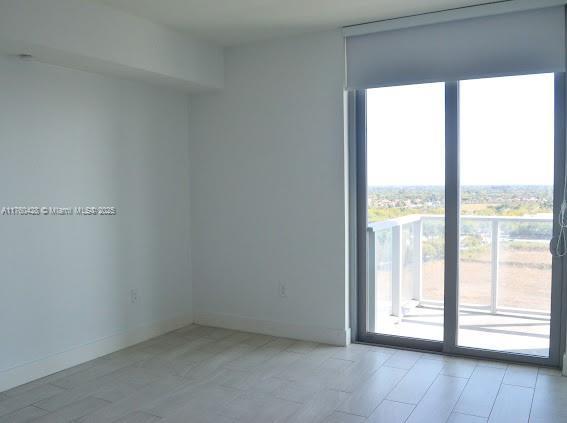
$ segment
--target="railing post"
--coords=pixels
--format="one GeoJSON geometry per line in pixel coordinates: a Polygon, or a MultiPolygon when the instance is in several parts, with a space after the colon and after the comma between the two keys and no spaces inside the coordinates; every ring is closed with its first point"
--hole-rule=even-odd
{"type": "Polygon", "coordinates": [[[391,270],[392,280],[391,294],[392,304],[392,315],[400,317],[401,315],[402,280],[402,225],[392,227],[392,272],[391,270]]]}
{"type": "Polygon", "coordinates": [[[422,281],[423,263],[422,240],[422,222],[421,217],[414,225],[414,245],[413,250],[415,254],[415,276],[413,290],[413,299],[420,302],[422,298],[422,281]]]}
{"type": "Polygon", "coordinates": [[[499,272],[499,221],[496,219],[492,221],[491,249],[491,303],[490,305],[491,313],[495,314],[497,310],[498,298],[499,272]]]}
{"type": "Polygon", "coordinates": [[[368,332],[375,332],[376,304],[376,266],[375,262],[376,252],[375,232],[373,228],[367,228],[367,255],[368,253],[367,262],[367,279],[368,277],[367,286],[367,300],[368,332]]]}

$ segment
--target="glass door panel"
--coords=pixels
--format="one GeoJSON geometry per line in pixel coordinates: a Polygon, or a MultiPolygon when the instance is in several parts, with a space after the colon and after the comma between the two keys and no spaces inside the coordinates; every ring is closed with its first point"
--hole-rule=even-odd
{"type": "Polygon", "coordinates": [[[445,87],[442,83],[370,89],[366,91],[367,195],[368,279],[366,296],[367,300],[367,327],[369,332],[378,334],[438,341],[443,341],[444,246],[445,187],[444,157],[445,129],[445,87]]]}
{"type": "Polygon", "coordinates": [[[542,74],[466,81],[460,82],[460,181],[461,185],[460,222],[458,323],[457,344],[465,347],[545,357],[549,356],[550,338],[551,258],[548,247],[552,235],[553,215],[554,146],[554,74],[542,74]]]}

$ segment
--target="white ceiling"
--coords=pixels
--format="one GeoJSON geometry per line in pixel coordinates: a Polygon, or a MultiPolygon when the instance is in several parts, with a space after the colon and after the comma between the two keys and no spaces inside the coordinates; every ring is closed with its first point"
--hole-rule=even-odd
{"type": "Polygon", "coordinates": [[[495,2],[499,0],[90,0],[109,5],[167,26],[219,44],[223,46],[229,46],[282,36],[335,28],[348,25],[467,6],[495,2]]]}

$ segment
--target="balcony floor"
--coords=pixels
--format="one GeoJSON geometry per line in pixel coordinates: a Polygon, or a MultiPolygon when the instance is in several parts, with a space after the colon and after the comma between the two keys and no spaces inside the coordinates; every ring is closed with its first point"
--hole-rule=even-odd
{"type": "MultiPolygon", "coordinates": [[[[462,311],[460,315],[460,327],[458,335],[458,344],[461,346],[541,356],[547,356],[549,348],[549,335],[550,325],[549,318],[542,316],[526,316],[495,314],[480,312],[462,311]]],[[[401,319],[379,310],[387,310],[385,303],[376,313],[376,333],[386,334],[433,340],[443,340],[443,310],[439,308],[419,306],[413,309],[401,319]]]]}

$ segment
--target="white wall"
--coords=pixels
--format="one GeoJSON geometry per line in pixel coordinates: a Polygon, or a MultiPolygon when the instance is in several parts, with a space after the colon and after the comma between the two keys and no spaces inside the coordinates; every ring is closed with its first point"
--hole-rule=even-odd
{"type": "Polygon", "coordinates": [[[344,47],[340,31],[333,31],[228,49],[225,58],[225,87],[220,93],[191,96],[190,132],[191,172],[191,231],[195,320],[199,322],[340,344],[347,340],[346,305],[344,154],[343,119],[344,47]],[[287,298],[280,298],[278,291],[279,282],[287,285],[287,298]]]}
{"type": "Polygon", "coordinates": [[[81,69],[169,85],[188,91],[222,88],[224,77],[223,50],[219,47],[107,6],[84,0],[0,0],[0,51],[16,55],[22,53],[32,54],[40,61],[81,69]]]}
{"type": "Polygon", "coordinates": [[[90,216],[0,216],[0,390],[89,359],[191,321],[191,293],[189,243],[188,99],[185,95],[139,83],[0,56],[0,206],[117,206],[119,215],[112,217],[90,216]],[[139,302],[131,305],[129,292],[133,287],[139,290],[139,302]]]}

